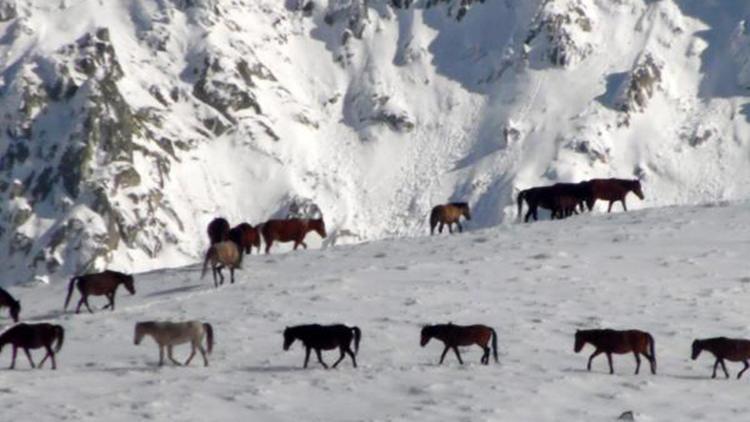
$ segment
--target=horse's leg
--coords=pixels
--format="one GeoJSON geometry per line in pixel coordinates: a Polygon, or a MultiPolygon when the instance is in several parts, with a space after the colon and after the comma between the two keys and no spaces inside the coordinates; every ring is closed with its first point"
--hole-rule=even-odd
{"type": "Polygon", "coordinates": [[[309,358],[310,356],[311,348],[307,346],[306,345],[305,358],[303,368],[307,368],[308,366],[309,358]]]}
{"type": "Polygon", "coordinates": [[[164,360],[164,347],[163,345],[159,345],[159,366],[163,366],[164,360]]]}
{"type": "Polygon", "coordinates": [[[463,229],[461,224],[460,221],[457,221],[456,223],[458,227],[459,233],[462,233],[463,229]]]}
{"type": "Polygon", "coordinates": [[[300,240],[300,244],[305,248],[303,249],[307,249],[307,246],[305,242],[304,241],[303,239],[301,242],[300,240]]]}
{"type": "Polygon", "coordinates": [[[481,363],[487,365],[489,364],[490,352],[490,348],[486,346],[483,346],[483,350],[484,352],[481,361],[481,363]]]}
{"type": "Polygon", "coordinates": [[[530,217],[531,217],[532,213],[532,209],[530,208],[527,212],[524,219],[524,222],[528,222],[530,217]]]}
{"type": "Polygon", "coordinates": [[[270,239],[266,239],[266,244],[265,253],[268,254],[270,253],[270,249],[273,241],[270,239]]]}
{"type": "Polygon", "coordinates": [[[230,267],[230,283],[233,284],[234,284],[234,267],[230,267]]]}
{"type": "Polygon", "coordinates": [[[439,363],[439,364],[443,364],[444,359],[446,355],[449,350],[450,349],[448,345],[446,345],[444,351],[442,352],[441,357],[439,363]]]}
{"type": "Polygon", "coordinates": [[[88,296],[84,296],[84,303],[89,312],[93,314],[93,312],[88,302],[88,296]]]}
{"type": "Polygon", "coordinates": [[[32,359],[30,352],[28,348],[24,348],[24,351],[27,357],[32,368],[34,368],[36,367],[32,359]]]}
{"type": "Polygon", "coordinates": [[[608,211],[606,212],[610,213],[613,205],[614,201],[611,201],[609,202],[608,211]]]}
{"type": "Polygon", "coordinates": [[[209,365],[205,349],[203,347],[199,342],[198,344],[198,350],[200,351],[204,361],[204,366],[206,367],[209,365]]]}
{"type": "Polygon", "coordinates": [[[614,374],[613,366],[612,361],[612,357],[611,353],[607,352],[606,351],[606,355],[607,357],[610,370],[610,374],[614,374]]]}
{"type": "Polygon", "coordinates": [[[449,234],[453,234],[452,227],[453,223],[449,222],[448,221],[447,225],[449,232],[449,234]]]}
{"type": "Polygon", "coordinates": [[[726,378],[729,378],[729,375],[726,368],[723,357],[720,361],[722,369],[723,369],[726,378]]]}
{"type": "Polygon", "coordinates": [[[636,368],[635,373],[636,375],[639,373],[639,369],[641,364],[641,360],[639,355],[638,353],[634,351],[634,354],[637,366],[636,364],[636,368]]]}
{"type": "Polygon", "coordinates": [[[193,340],[193,342],[191,342],[191,352],[184,364],[186,366],[188,366],[195,355],[196,353],[196,344],[193,340]]]}
{"type": "Polygon", "coordinates": [[[167,351],[168,357],[175,365],[181,366],[181,363],[174,358],[173,355],[173,347],[172,345],[168,345],[167,347],[167,351]]]}
{"type": "Polygon", "coordinates": [[[718,366],[720,363],[721,359],[719,358],[717,358],[715,363],[714,366],[713,370],[712,379],[715,378],[716,378],[716,373],[718,366]]]}
{"type": "Polygon", "coordinates": [[[624,211],[627,211],[626,202],[624,197],[621,201],[623,206],[624,211]]]}
{"type": "Polygon", "coordinates": [[[588,361],[587,368],[588,371],[591,371],[592,360],[597,356],[603,352],[599,349],[596,349],[592,354],[589,359],[588,361]]]}
{"type": "Polygon", "coordinates": [[[16,361],[17,351],[18,347],[14,345],[13,344],[12,358],[11,367],[10,365],[9,369],[14,369],[16,361]]]}
{"type": "Polygon", "coordinates": [[[442,232],[444,227],[444,223],[441,221],[439,225],[438,230],[441,235],[442,232]]]}
{"type": "Polygon", "coordinates": [[[656,366],[655,358],[646,352],[645,351],[641,353],[649,360],[651,372],[655,375],[656,373],[655,365],[656,366]]]}
{"type": "Polygon", "coordinates": [[[460,364],[463,365],[463,362],[458,349],[457,346],[453,346],[452,349],[453,349],[460,364]]]}
{"type": "Polygon", "coordinates": [[[344,359],[346,353],[344,347],[342,346],[340,346],[340,357],[332,366],[332,368],[336,368],[339,363],[344,359]]]}
{"type": "Polygon", "coordinates": [[[293,247],[293,250],[297,250],[298,246],[299,246],[300,242],[295,240],[293,247]]]}
{"type": "Polygon", "coordinates": [[[356,368],[357,366],[355,355],[349,346],[347,346],[346,351],[349,355],[351,358],[353,363],[353,367],[356,368]]]}
{"type": "Polygon", "coordinates": [[[321,349],[315,349],[315,350],[318,360],[325,369],[328,369],[328,365],[322,360],[321,349]]]}
{"type": "Polygon", "coordinates": [[[76,314],[78,314],[80,311],[80,309],[84,302],[84,296],[82,295],[78,303],[76,310],[76,314]]]}
{"type": "Polygon", "coordinates": [[[737,378],[738,380],[746,370],[750,367],[750,364],[747,359],[743,361],[744,365],[744,368],[738,373],[737,378]]]}

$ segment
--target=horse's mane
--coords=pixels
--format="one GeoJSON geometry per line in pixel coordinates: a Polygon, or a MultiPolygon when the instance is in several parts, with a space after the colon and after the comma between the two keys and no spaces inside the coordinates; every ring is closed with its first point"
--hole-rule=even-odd
{"type": "Polygon", "coordinates": [[[450,205],[457,207],[464,208],[464,207],[468,207],[468,203],[466,202],[451,202],[450,205]]]}

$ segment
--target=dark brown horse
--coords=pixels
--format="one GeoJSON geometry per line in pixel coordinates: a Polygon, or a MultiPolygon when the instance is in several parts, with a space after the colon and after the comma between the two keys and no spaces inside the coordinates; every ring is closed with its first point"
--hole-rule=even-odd
{"type": "Polygon", "coordinates": [[[0,288],[0,308],[5,307],[9,308],[10,315],[14,321],[14,322],[18,322],[21,308],[19,301],[14,298],[4,289],[0,288]]]}
{"type": "Polygon", "coordinates": [[[32,368],[36,367],[31,357],[29,349],[45,348],[47,353],[39,364],[40,369],[48,357],[51,358],[52,365],[52,369],[56,369],[55,353],[59,352],[63,344],[64,336],[64,330],[62,326],[48,323],[42,323],[32,324],[20,323],[11,327],[0,335],[0,352],[5,345],[10,343],[13,347],[12,358],[10,369],[14,369],[15,365],[18,347],[23,349],[30,363],[32,368]]]}
{"type": "Polygon", "coordinates": [[[230,229],[230,224],[224,217],[219,217],[214,219],[209,223],[207,227],[207,231],[209,238],[210,244],[212,245],[219,242],[228,240],[228,237],[230,229]]]}
{"type": "Polygon", "coordinates": [[[517,199],[518,213],[519,219],[522,214],[524,200],[529,208],[524,218],[524,222],[528,222],[530,217],[538,220],[538,208],[544,208],[551,211],[551,219],[559,218],[561,219],[577,213],[576,210],[579,206],[582,212],[584,209],[584,203],[590,207],[594,205],[591,199],[591,187],[588,181],[578,183],[558,183],[554,185],[537,187],[533,187],[519,192],[517,199]]]}
{"type": "Polygon", "coordinates": [[[595,350],[588,360],[587,370],[591,371],[591,365],[593,358],[602,353],[606,354],[609,364],[610,374],[614,373],[611,354],[618,354],[633,353],[636,361],[635,375],[639,373],[640,366],[641,362],[640,353],[649,360],[652,374],[656,374],[655,344],[653,336],[647,332],[636,330],[627,330],[621,331],[609,329],[594,329],[592,330],[578,330],[575,334],[575,342],[574,349],[575,353],[580,352],[586,343],[593,345],[595,350]]]}
{"type": "Polygon", "coordinates": [[[483,325],[477,325],[461,326],[450,323],[448,324],[428,325],[422,328],[420,344],[423,348],[429,342],[431,338],[435,338],[443,342],[445,346],[440,359],[439,363],[442,364],[449,349],[453,350],[460,364],[464,364],[457,346],[467,346],[475,344],[481,347],[484,352],[480,362],[485,365],[489,364],[490,352],[490,348],[488,345],[491,340],[492,352],[495,362],[498,362],[497,347],[497,334],[493,328],[483,325]]]}
{"type": "Polygon", "coordinates": [[[305,348],[305,353],[304,368],[307,368],[311,349],[315,350],[318,360],[324,368],[328,369],[327,364],[322,360],[321,351],[339,348],[340,354],[340,358],[331,366],[334,368],[344,359],[346,354],[349,355],[355,368],[357,367],[355,356],[358,351],[361,337],[361,331],[357,326],[349,327],[343,324],[325,325],[312,324],[287,327],[284,331],[284,341],[283,348],[286,352],[297,338],[302,342],[305,348]],[[354,352],[349,346],[354,339],[354,352]]]}
{"type": "Polygon", "coordinates": [[[88,300],[88,295],[105,295],[109,302],[103,309],[109,308],[115,310],[115,295],[118,287],[121,283],[131,294],[135,294],[134,281],[133,276],[115,271],[106,270],[102,272],[73,277],[69,282],[68,293],[65,301],[64,310],[66,310],[73,292],[74,286],[79,290],[81,297],[76,309],[76,313],[80,312],[81,305],[85,304],[90,313],[93,313],[89,305],[88,300]]]}
{"type": "Polygon", "coordinates": [[[734,339],[723,337],[716,337],[718,338],[696,339],[692,344],[692,354],[691,356],[693,360],[697,359],[700,353],[705,350],[713,354],[716,358],[713,370],[712,378],[715,378],[718,365],[720,364],[727,379],[729,376],[724,361],[725,359],[730,361],[739,362],[743,362],[744,367],[737,375],[738,380],[742,375],[750,366],[750,340],[744,339],[734,339]]]}
{"type": "Polygon", "coordinates": [[[453,223],[457,224],[459,232],[462,232],[462,226],[460,222],[460,217],[462,216],[467,220],[471,220],[470,208],[468,204],[464,202],[456,202],[435,206],[432,210],[430,216],[430,231],[431,235],[434,234],[435,227],[439,224],[438,232],[441,233],[445,224],[448,224],[449,233],[453,233],[452,228],[453,223]]]}
{"type": "Polygon", "coordinates": [[[242,223],[228,231],[228,239],[234,242],[247,254],[251,254],[253,245],[257,248],[259,254],[261,245],[260,238],[260,234],[258,229],[247,223],[242,223]]]}
{"type": "Polygon", "coordinates": [[[262,225],[261,230],[266,247],[266,254],[268,254],[274,241],[287,242],[294,241],[294,251],[300,245],[307,249],[304,239],[307,233],[314,230],[323,238],[327,236],[324,222],[322,218],[314,219],[308,219],[291,218],[283,219],[269,220],[262,225]]]}
{"type": "Polygon", "coordinates": [[[238,245],[234,242],[230,240],[216,243],[210,246],[205,255],[201,276],[201,280],[205,276],[209,263],[211,264],[213,279],[216,287],[224,283],[224,277],[221,271],[224,267],[228,267],[230,271],[230,282],[234,284],[234,270],[241,269],[242,259],[243,255],[238,245]]]}
{"type": "Polygon", "coordinates": [[[553,186],[542,186],[540,187],[534,187],[520,191],[517,198],[518,213],[519,219],[522,214],[523,201],[525,201],[529,209],[524,218],[524,222],[528,222],[531,216],[535,221],[538,220],[538,208],[544,208],[549,210],[555,215],[558,206],[557,189],[553,186]]]}
{"type": "Polygon", "coordinates": [[[644,195],[642,191],[640,181],[636,179],[631,180],[623,179],[610,178],[608,179],[593,179],[589,181],[591,188],[591,196],[589,209],[593,208],[594,203],[598,199],[609,201],[608,212],[610,212],[614,203],[618,201],[622,203],[623,209],[627,211],[625,199],[628,192],[632,192],[642,200],[644,199],[644,195]]]}
{"type": "Polygon", "coordinates": [[[562,212],[560,218],[569,216],[577,211],[578,207],[582,213],[587,205],[590,211],[593,204],[591,185],[589,181],[574,183],[556,183],[554,186],[556,190],[558,198],[558,212],[562,212]]]}

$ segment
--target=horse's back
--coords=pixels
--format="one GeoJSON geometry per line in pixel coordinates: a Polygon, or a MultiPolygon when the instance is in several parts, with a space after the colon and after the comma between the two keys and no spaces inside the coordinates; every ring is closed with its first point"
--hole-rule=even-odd
{"type": "Polygon", "coordinates": [[[169,344],[174,345],[188,342],[203,336],[204,332],[203,322],[192,320],[190,321],[181,321],[177,322],[167,321],[149,321],[137,323],[143,327],[147,327],[145,332],[151,335],[159,344],[169,344]]]}
{"type": "Polygon", "coordinates": [[[716,355],[731,361],[743,361],[750,358],[750,340],[738,338],[733,338],[719,337],[717,338],[707,339],[702,342],[709,347],[704,347],[716,355]]]}
{"type": "Polygon", "coordinates": [[[291,218],[289,219],[277,219],[269,220],[263,224],[262,229],[263,237],[267,240],[269,239],[283,241],[289,241],[294,240],[306,232],[307,224],[307,220],[295,218],[291,218]]]}

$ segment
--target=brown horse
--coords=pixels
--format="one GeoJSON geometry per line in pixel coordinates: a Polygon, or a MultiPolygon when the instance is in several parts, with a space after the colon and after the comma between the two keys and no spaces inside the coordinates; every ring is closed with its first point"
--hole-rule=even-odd
{"type": "Polygon", "coordinates": [[[207,227],[207,231],[209,238],[210,244],[212,245],[219,242],[228,240],[228,236],[230,229],[230,224],[224,217],[219,217],[214,219],[209,223],[207,227]]]}
{"type": "Polygon", "coordinates": [[[464,202],[455,202],[436,206],[432,210],[430,216],[430,229],[431,235],[434,234],[435,228],[439,222],[438,232],[441,233],[445,224],[448,224],[449,233],[453,233],[452,228],[453,223],[457,224],[459,232],[462,232],[462,226],[459,220],[462,215],[467,220],[471,220],[470,208],[468,204],[464,202]]]}
{"type": "Polygon", "coordinates": [[[14,322],[18,322],[19,318],[19,314],[21,309],[20,302],[14,298],[4,289],[0,288],[0,308],[5,307],[9,308],[10,315],[14,321],[14,322]]]}
{"type": "Polygon", "coordinates": [[[355,368],[357,367],[355,356],[358,352],[361,335],[361,330],[355,326],[350,327],[342,324],[326,325],[311,324],[286,327],[283,334],[284,338],[283,348],[286,352],[297,338],[302,342],[305,348],[305,353],[304,368],[307,368],[311,349],[315,350],[318,360],[324,368],[328,369],[328,365],[322,360],[321,350],[331,350],[339,347],[340,357],[332,366],[334,368],[344,359],[346,354],[349,355],[355,368]],[[354,339],[354,352],[349,346],[354,339]]]}
{"type": "Polygon", "coordinates": [[[524,222],[528,222],[531,216],[535,221],[538,220],[538,216],[537,212],[539,207],[547,209],[551,211],[553,215],[555,215],[559,205],[557,195],[557,189],[553,186],[543,186],[539,187],[534,187],[520,191],[517,198],[518,213],[519,219],[522,214],[522,208],[524,200],[529,208],[524,218],[524,222]]]}
{"type": "Polygon", "coordinates": [[[574,213],[578,214],[575,209],[579,208],[582,213],[587,205],[590,211],[593,204],[591,189],[591,183],[587,181],[575,183],[556,183],[554,186],[556,190],[558,198],[558,212],[562,212],[561,218],[569,216],[574,213]]]}
{"type": "Polygon", "coordinates": [[[713,370],[712,378],[715,378],[718,366],[720,363],[727,379],[729,376],[724,361],[725,359],[730,361],[739,362],[743,362],[744,367],[737,375],[738,380],[742,375],[750,366],[750,340],[744,339],[734,339],[723,337],[716,337],[718,338],[696,339],[692,344],[692,354],[691,356],[693,360],[697,359],[700,353],[705,350],[713,354],[716,358],[713,370]]]}
{"type": "Polygon", "coordinates": [[[93,313],[89,305],[88,300],[88,295],[105,295],[110,302],[101,309],[109,308],[115,310],[115,297],[116,291],[121,283],[131,294],[135,294],[134,281],[133,276],[114,271],[107,270],[102,272],[73,277],[69,282],[68,293],[65,301],[64,310],[66,310],[73,292],[74,284],[82,295],[76,309],[76,313],[80,312],[81,305],[85,304],[90,313],[93,313]]]}
{"type": "Polygon", "coordinates": [[[230,282],[234,284],[234,273],[235,269],[241,269],[242,258],[243,254],[235,242],[231,241],[223,241],[210,246],[206,253],[201,275],[201,280],[205,276],[209,262],[211,263],[212,273],[215,285],[217,287],[224,282],[224,277],[221,271],[224,267],[228,267],[230,271],[230,282]],[[217,280],[218,273],[218,282],[217,280]]]}
{"type": "Polygon", "coordinates": [[[134,344],[139,346],[144,336],[148,335],[152,337],[159,347],[159,356],[160,354],[159,366],[162,366],[164,362],[164,349],[166,348],[168,358],[176,365],[182,365],[173,356],[173,346],[186,343],[191,343],[191,353],[183,365],[189,365],[196,353],[196,350],[200,351],[204,361],[204,366],[208,366],[207,355],[211,353],[214,345],[214,331],[211,324],[198,321],[170,322],[169,321],[144,321],[135,323],[134,344]],[[202,346],[202,341],[205,336],[206,340],[206,349],[202,346]]]}
{"type": "Polygon", "coordinates": [[[15,365],[18,347],[23,349],[30,363],[32,368],[36,367],[31,357],[29,349],[45,348],[47,353],[39,364],[40,369],[48,357],[51,358],[52,365],[52,369],[56,369],[55,353],[59,352],[63,344],[64,336],[64,330],[62,326],[53,324],[45,323],[29,324],[21,323],[13,326],[0,335],[0,352],[6,344],[10,343],[13,348],[12,357],[12,361],[9,369],[14,369],[15,365]],[[56,342],[55,348],[51,347],[56,342]]]}
{"type": "Polygon", "coordinates": [[[228,231],[228,239],[234,242],[247,254],[251,254],[253,245],[258,249],[258,253],[260,253],[260,234],[258,229],[247,223],[242,223],[228,231]]]}
{"type": "Polygon", "coordinates": [[[598,199],[609,201],[608,212],[610,212],[614,203],[618,201],[622,203],[623,209],[627,211],[625,199],[628,192],[632,192],[642,200],[644,199],[644,195],[642,191],[640,181],[636,179],[631,180],[623,179],[610,178],[608,179],[593,179],[589,181],[591,188],[591,198],[589,204],[589,209],[593,208],[594,203],[598,199]]]}
{"type": "Polygon", "coordinates": [[[495,362],[498,362],[497,347],[497,334],[493,328],[483,325],[477,325],[461,326],[450,323],[446,324],[428,325],[423,327],[421,331],[421,337],[420,344],[423,348],[433,337],[443,342],[445,346],[440,359],[439,363],[442,364],[449,349],[453,350],[460,364],[464,364],[457,346],[467,346],[475,344],[481,347],[484,352],[480,362],[485,365],[489,364],[490,352],[489,344],[491,339],[492,352],[495,362]]]}
{"type": "Polygon", "coordinates": [[[649,361],[652,374],[656,374],[655,344],[653,336],[647,332],[636,330],[628,330],[620,331],[609,329],[594,329],[592,330],[578,330],[575,334],[575,342],[574,349],[575,353],[579,353],[587,342],[595,347],[595,350],[588,360],[587,370],[590,371],[593,358],[602,353],[606,354],[609,364],[610,374],[614,373],[611,354],[623,354],[632,352],[636,361],[635,375],[639,373],[641,363],[640,354],[646,357],[649,361]]]}
{"type": "Polygon", "coordinates": [[[307,233],[314,230],[323,238],[327,236],[324,222],[322,218],[314,219],[306,219],[290,218],[285,220],[279,219],[266,221],[262,226],[261,231],[266,247],[266,254],[268,254],[274,241],[287,242],[294,241],[294,251],[301,244],[306,250],[307,244],[303,241],[307,233]]]}

